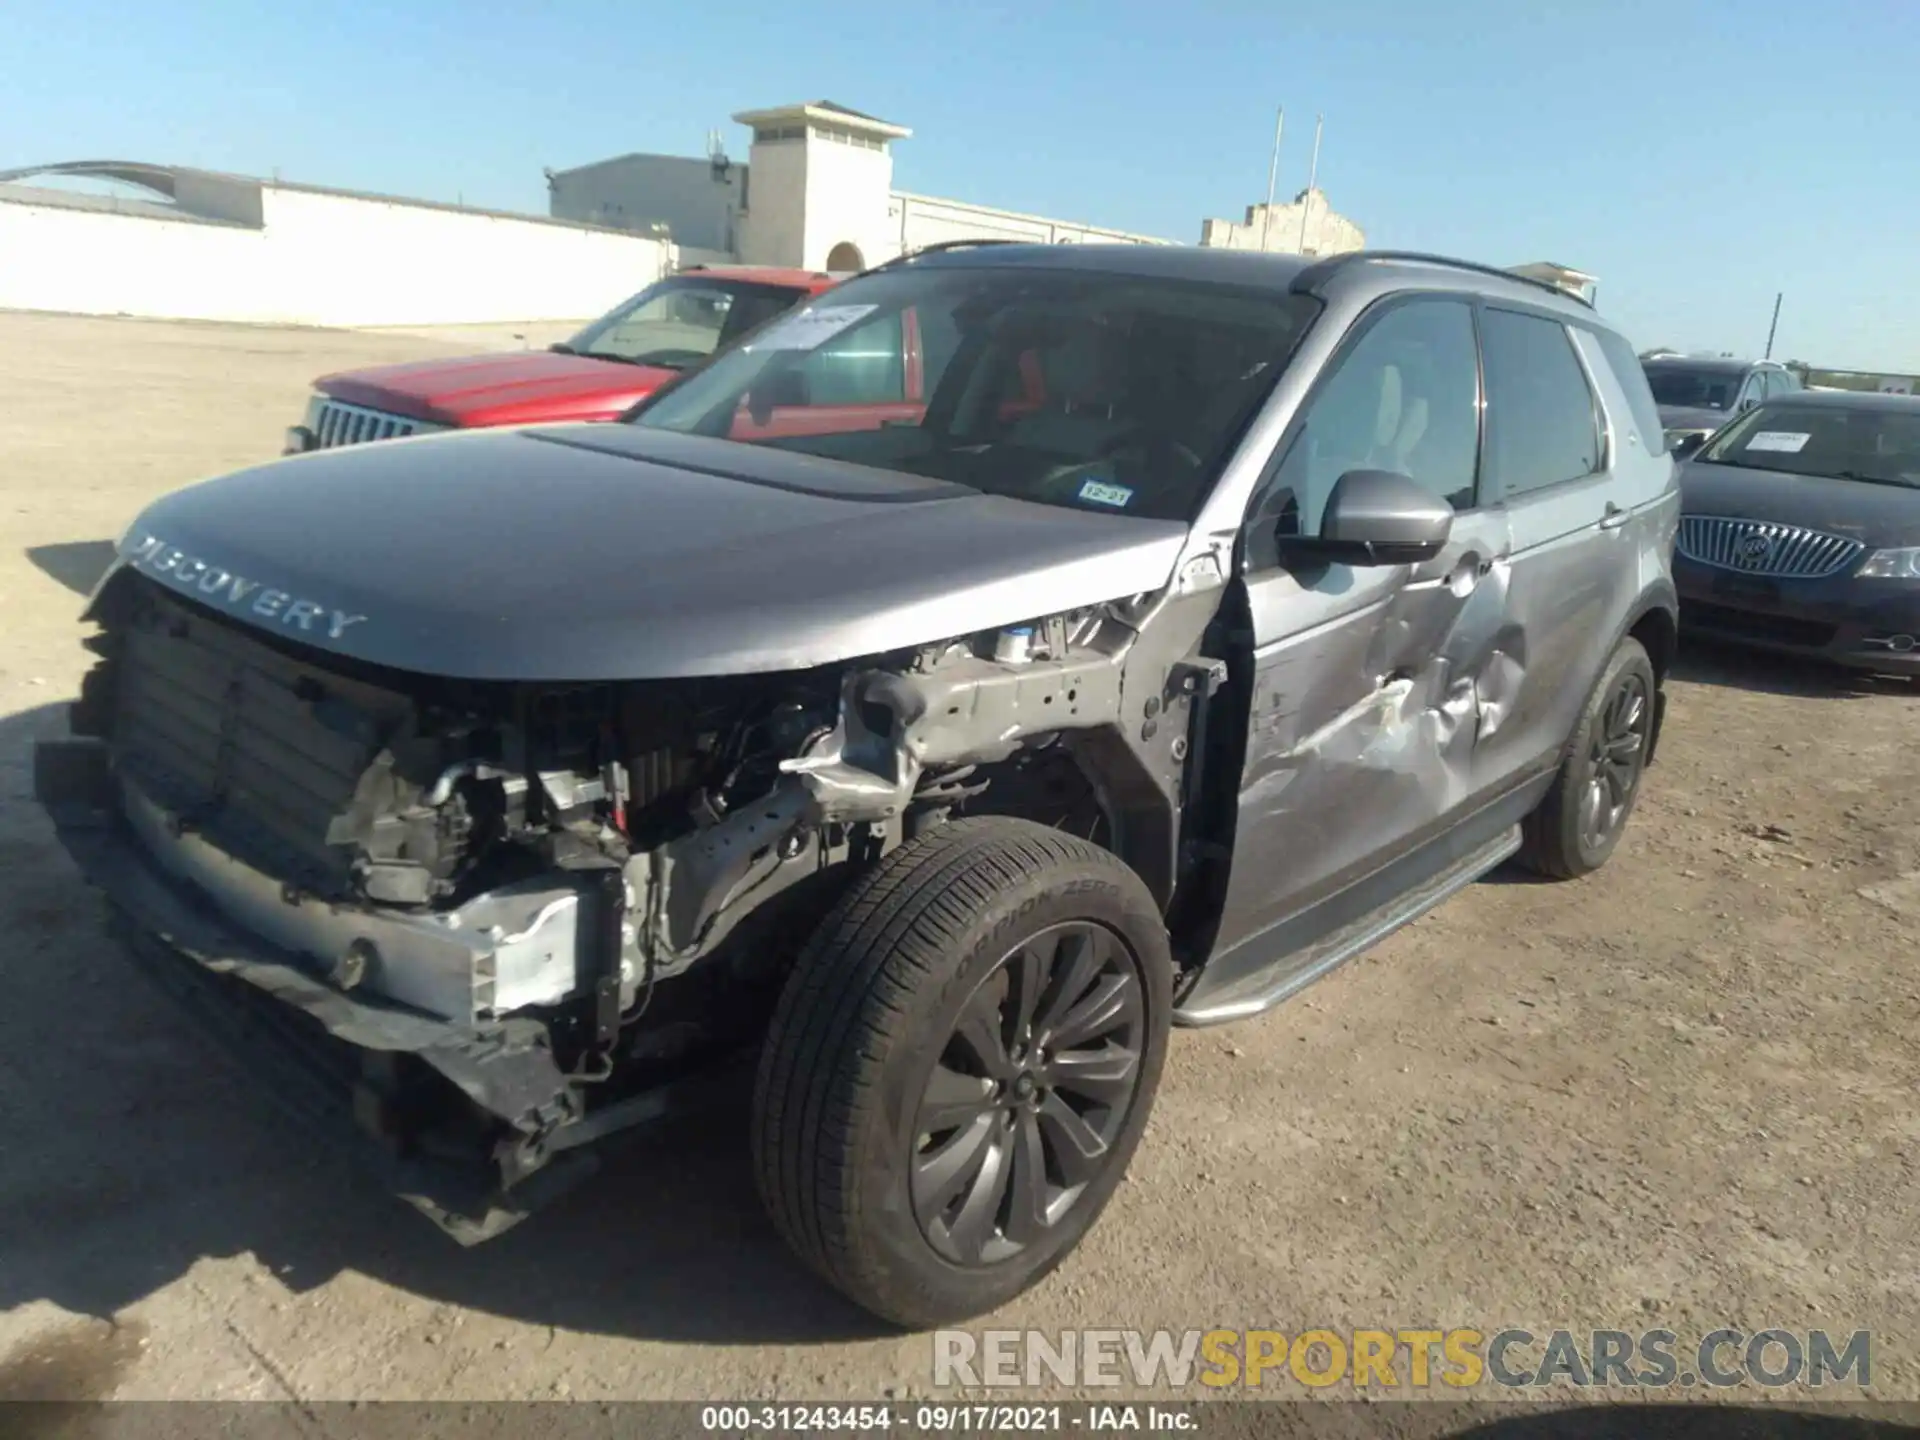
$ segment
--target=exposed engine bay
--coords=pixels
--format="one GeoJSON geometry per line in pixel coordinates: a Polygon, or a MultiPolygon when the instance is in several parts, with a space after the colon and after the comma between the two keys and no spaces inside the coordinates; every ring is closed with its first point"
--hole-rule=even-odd
{"type": "Polygon", "coordinates": [[[1126,850],[1164,900],[1174,889],[1182,785],[1196,713],[1225,670],[1152,660],[1154,688],[1130,706],[1124,699],[1142,617],[1121,606],[1098,607],[849,666],[798,673],[582,685],[458,681],[386,671],[261,635],[131,574],[97,607],[99,656],[72,714],[75,733],[103,740],[123,817],[148,857],[247,933],[273,944],[341,994],[433,1017],[474,1036],[529,1021],[575,1102],[522,1130],[578,1119],[757,1032],[788,963],[848,868],[953,813],[1019,813],[1126,850]]]}

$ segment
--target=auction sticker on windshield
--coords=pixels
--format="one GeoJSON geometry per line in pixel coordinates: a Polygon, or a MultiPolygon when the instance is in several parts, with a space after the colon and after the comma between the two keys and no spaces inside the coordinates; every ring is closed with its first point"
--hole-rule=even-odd
{"type": "Polygon", "coordinates": [[[819,307],[787,318],[742,348],[752,351],[811,351],[873,312],[878,307],[873,304],[856,304],[819,307]]]}
{"type": "Polygon", "coordinates": [[[1810,440],[1810,434],[1793,432],[1759,432],[1750,438],[1744,448],[1750,451],[1768,451],[1790,453],[1799,453],[1810,440]]]}

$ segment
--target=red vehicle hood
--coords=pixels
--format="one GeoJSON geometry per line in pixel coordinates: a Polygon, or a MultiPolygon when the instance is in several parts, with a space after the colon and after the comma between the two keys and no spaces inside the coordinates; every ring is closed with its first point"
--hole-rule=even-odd
{"type": "Polygon", "coordinates": [[[674,377],[674,370],[548,352],[515,352],[376,367],[322,376],[314,388],[341,401],[461,428],[612,419],[674,377]]]}

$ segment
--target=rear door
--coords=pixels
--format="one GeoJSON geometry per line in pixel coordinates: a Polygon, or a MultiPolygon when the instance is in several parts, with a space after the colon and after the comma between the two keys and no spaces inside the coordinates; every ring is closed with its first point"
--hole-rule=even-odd
{"type": "Polygon", "coordinates": [[[1487,401],[1487,478],[1510,521],[1513,548],[1508,613],[1512,630],[1503,667],[1506,692],[1482,713],[1481,784],[1497,791],[1553,768],[1641,585],[1637,549],[1644,527],[1661,523],[1654,513],[1672,462],[1648,452],[1594,331],[1569,325],[1556,314],[1503,305],[1484,305],[1480,318],[1487,401]]]}

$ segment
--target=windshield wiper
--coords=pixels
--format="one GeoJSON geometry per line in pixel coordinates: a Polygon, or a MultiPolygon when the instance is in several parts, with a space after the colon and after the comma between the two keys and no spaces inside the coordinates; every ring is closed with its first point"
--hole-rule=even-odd
{"type": "Polygon", "coordinates": [[[548,347],[549,352],[564,355],[577,355],[581,353],[569,344],[564,342],[555,342],[548,347]]]}

